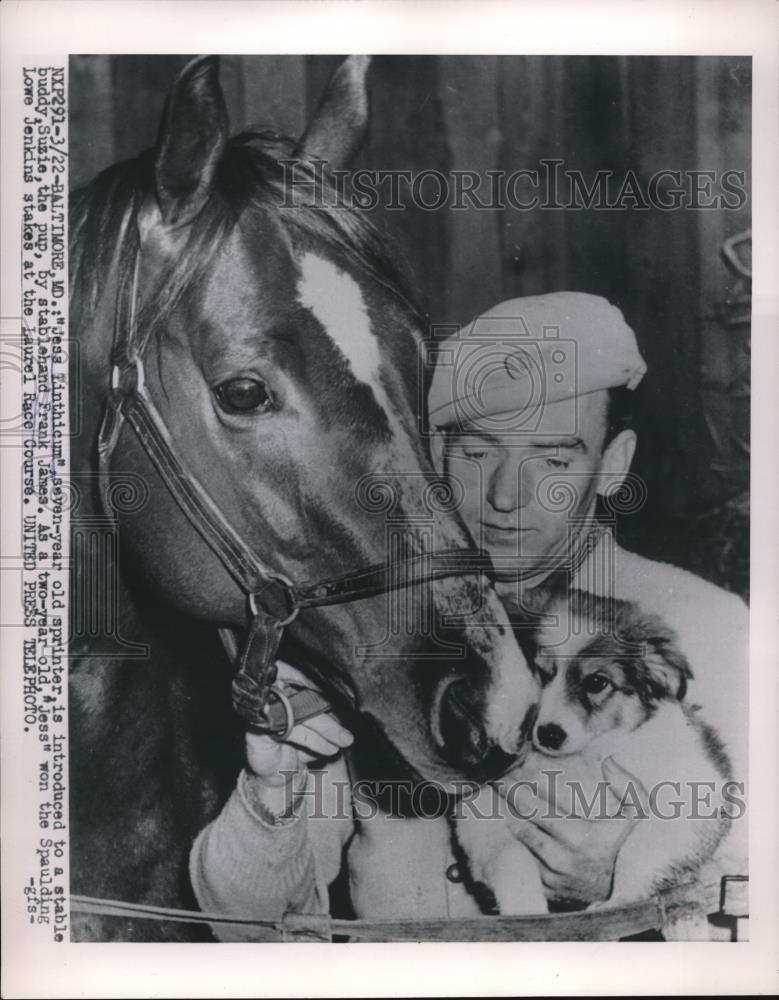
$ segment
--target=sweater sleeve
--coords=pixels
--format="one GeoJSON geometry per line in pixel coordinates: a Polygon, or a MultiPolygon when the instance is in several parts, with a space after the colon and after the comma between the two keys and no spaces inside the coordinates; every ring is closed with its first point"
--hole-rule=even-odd
{"type": "MultiPolygon", "coordinates": [[[[286,912],[325,914],[329,911],[328,885],[339,872],[343,847],[352,829],[350,802],[345,799],[348,783],[343,761],[335,761],[326,771],[310,772],[301,798],[289,818],[273,820],[260,814],[252,805],[248,787],[249,777],[245,771],[241,773],[236,787],[222,811],[196,838],[190,854],[190,879],[200,908],[205,912],[259,920],[280,920],[286,912]],[[336,800],[332,790],[338,786],[338,813],[333,808],[336,800]]],[[[224,924],[211,924],[212,931],[220,941],[245,941],[280,940],[275,930],[224,924]]]]}

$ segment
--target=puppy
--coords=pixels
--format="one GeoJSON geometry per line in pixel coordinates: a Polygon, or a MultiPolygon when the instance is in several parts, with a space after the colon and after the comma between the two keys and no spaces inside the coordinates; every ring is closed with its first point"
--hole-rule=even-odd
{"type": "MultiPolygon", "coordinates": [[[[729,763],[716,734],[683,701],[691,672],[672,631],[659,617],[643,613],[637,605],[573,591],[552,598],[533,630],[532,661],[543,685],[531,749],[525,760],[500,781],[480,789],[476,797],[460,804],[454,827],[473,879],[491,890],[501,914],[544,913],[548,909],[537,861],[512,832],[535,807],[537,816],[565,824],[570,816],[591,816],[605,823],[625,823],[625,818],[613,818],[622,806],[637,807],[639,818],[618,854],[609,907],[640,900],[698,870],[726,834],[730,821],[723,807],[722,787],[730,776],[729,763]],[[612,795],[608,790],[602,763],[609,757],[635,777],[643,789],[633,786],[612,795]],[[537,782],[542,797],[532,798],[532,782],[537,782]]],[[[623,807],[623,817],[638,814],[623,807]]]]}

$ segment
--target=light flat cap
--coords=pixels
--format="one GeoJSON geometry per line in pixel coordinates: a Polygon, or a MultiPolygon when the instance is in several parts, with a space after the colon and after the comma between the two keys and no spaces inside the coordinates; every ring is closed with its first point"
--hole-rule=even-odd
{"type": "Polygon", "coordinates": [[[559,292],[518,298],[502,302],[435,347],[435,366],[427,402],[430,429],[469,425],[481,419],[519,413],[542,413],[545,405],[573,400],[589,392],[623,386],[634,390],[647,370],[632,329],[626,322],[621,311],[602,297],[576,292],[559,292]]]}

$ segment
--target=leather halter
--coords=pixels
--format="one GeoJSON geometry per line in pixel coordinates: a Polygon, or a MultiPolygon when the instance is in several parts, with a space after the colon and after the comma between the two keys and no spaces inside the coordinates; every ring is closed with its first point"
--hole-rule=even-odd
{"type": "Polygon", "coordinates": [[[140,336],[137,323],[140,249],[136,249],[132,267],[119,281],[113,331],[111,385],[98,438],[100,496],[105,512],[109,513],[110,462],[125,423],[130,425],[176,503],[247,596],[250,623],[238,660],[238,669],[232,684],[233,706],[253,730],[269,733],[279,740],[287,739],[295,723],[327,710],[328,702],[317,692],[305,688],[290,694],[276,684],[275,658],[285,627],[292,623],[301,609],[348,603],[417,584],[463,574],[491,573],[493,563],[484,551],[473,548],[450,549],[411,556],[399,561],[373,564],[346,575],[299,586],[267,564],[237,533],[191,468],[176,455],[174,440],[146,385],[143,358],[150,335],[140,336]]]}

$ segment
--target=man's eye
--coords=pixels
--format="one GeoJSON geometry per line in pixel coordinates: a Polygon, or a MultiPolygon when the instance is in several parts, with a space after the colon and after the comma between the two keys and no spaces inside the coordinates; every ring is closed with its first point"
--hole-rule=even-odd
{"type": "Polygon", "coordinates": [[[477,460],[485,460],[488,456],[489,452],[485,449],[467,449],[463,451],[465,456],[477,460]]]}
{"type": "Polygon", "coordinates": [[[235,414],[267,413],[275,408],[273,399],[267,387],[263,381],[252,377],[241,377],[228,380],[214,388],[214,395],[221,409],[226,413],[235,414]]]}
{"type": "Polygon", "coordinates": [[[546,463],[548,467],[557,470],[562,470],[567,469],[570,463],[566,460],[558,458],[547,458],[546,463]]]}

